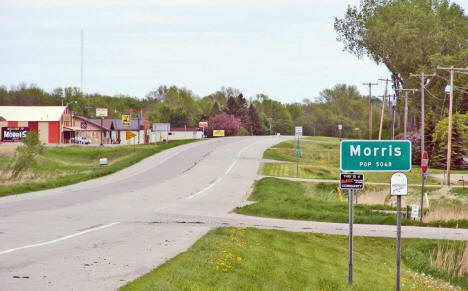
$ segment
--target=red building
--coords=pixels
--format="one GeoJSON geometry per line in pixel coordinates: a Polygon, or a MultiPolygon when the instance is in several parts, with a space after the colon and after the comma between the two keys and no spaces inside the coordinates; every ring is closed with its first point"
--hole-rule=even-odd
{"type": "Polygon", "coordinates": [[[39,138],[42,143],[48,143],[55,144],[66,143],[69,138],[68,133],[64,131],[64,127],[71,126],[71,115],[67,106],[0,106],[0,115],[6,121],[0,121],[1,134],[0,139],[1,142],[20,142],[22,137],[26,135],[28,131],[37,131],[39,134],[39,138]]]}

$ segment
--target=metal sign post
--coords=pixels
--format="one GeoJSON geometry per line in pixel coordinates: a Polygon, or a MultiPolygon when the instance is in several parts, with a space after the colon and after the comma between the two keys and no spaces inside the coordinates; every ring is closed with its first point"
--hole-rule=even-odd
{"type": "Polygon", "coordinates": [[[423,152],[421,159],[422,178],[422,184],[421,201],[420,206],[421,210],[420,215],[420,220],[422,223],[423,219],[423,202],[424,190],[424,186],[425,178],[427,177],[428,163],[428,156],[427,152],[423,152]]]}
{"type": "Polygon", "coordinates": [[[303,127],[301,126],[296,126],[295,129],[295,143],[296,161],[296,178],[298,178],[298,168],[300,153],[300,137],[302,137],[303,127]],[[297,138],[297,142],[296,140],[297,138]]]}
{"type": "Polygon", "coordinates": [[[349,245],[348,264],[348,283],[351,284],[353,283],[353,190],[348,190],[348,194],[349,214],[349,245]]]}
{"type": "Polygon", "coordinates": [[[296,178],[298,178],[298,171],[299,159],[301,155],[300,147],[299,143],[299,139],[298,137],[297,146],[296,155],[297,159],[296,166],[296,178]]]}
{"type": "Polygon", "coordinates": [[[402,173],[394,173],[391,177],[391,185],[390,189],[391,191],[391,195],[397,195],[397,230],[396,253],[396,290],[399,291],[400,289],[400,273],[401,257],[400,253],[401,249],[401,195],[407,195],[407,191],[408,183],[406,175],[402,173]]]}
{"type": "Polygon", "coordinates": [[[363,189],[364,185],[364,178],[363,174],[357,174],[353,173],[343,174],[343,172],[340,176],[340,189],[348,189],[348,194],[349,216],[349,238],[348,271],[348,283],[352,285],[353,279],[353,194],[357,195],[356,191],[363,189]]]}
{"type": "Polygon", "coordinates": [[[96,108],[96,117],[100,117],[101,119],[101,129],[100,142],[100,146],[103,146],[103,119],[108,116],[108,109],[106,108],[96,108]]]}

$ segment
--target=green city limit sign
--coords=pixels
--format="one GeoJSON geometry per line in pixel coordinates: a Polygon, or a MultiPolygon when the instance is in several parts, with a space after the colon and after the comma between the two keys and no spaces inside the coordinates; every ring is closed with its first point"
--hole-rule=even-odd
{"type": "Polygon", "coordinates": [[[384,172],[411,171],[411,142],[407,140],[383,140],[378,141],[370,140],[346,140],[341,141],[340,150],[340,168],[342,172],[384,172]]]}

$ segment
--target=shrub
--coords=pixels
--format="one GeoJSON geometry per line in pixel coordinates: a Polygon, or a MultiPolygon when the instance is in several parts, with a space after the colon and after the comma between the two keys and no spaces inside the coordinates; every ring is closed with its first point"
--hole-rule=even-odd
{"type": "Polygon", "coordinates": [[[34,131],[30,131],[22,141],[24,145],[18,147],[15,154],[15,159],[11,166],[11,177],[15,179],[19,177],[26,170],[31,168],[35,166],[37,162],[35,157],[43,152],[43,147],[40,143],[39,139],[38,132],[34,131]]]}

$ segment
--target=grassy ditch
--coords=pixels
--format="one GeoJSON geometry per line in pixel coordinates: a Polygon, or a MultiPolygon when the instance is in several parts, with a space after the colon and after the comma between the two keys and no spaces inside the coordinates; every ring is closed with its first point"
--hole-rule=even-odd
{"type": "MultiPolygon", "coordinates": [[[[347,252],[348,240],[347,236],[306,233],[296,233],[274,230],[230,227],[214,229],[197,242],[187,251],[181,254],[140,278],[122,287],[120,291],[143,290],[358,290],[395,290],[395,240],[386,238],[354,237],[354,283],[350,287],[347,282],[347,252]]],[[[449,271],[431,265],[432,254],[437,246],[446,242],[424,240],[402,239],[402,275],[401,280],[402,290],[459,290],[468,288],[468,280],[466,275],[453,277],[449,271]],[[452,287],[446,280],[459,287],[452,287]]],[[[454,248],[463,250],[463,242],[454,242],[454,248]]]]}
{"type": "MultiPolygon", "coordinates": [[[[299,166],[298,177],[310,179],[339,179],[340,171],[340,162],[339,158],[340,148],[340,143],[338,138],[310,137],[303,139],[300,143],[301,155],[299,162],[299,166]]],[[[265,163],[261,168],[260,174],[268,176],[296,177],[296,154],[294,150],[295,146],[294,139],[276,144],[264,152],[263,158],[294,163],[265,163]]],[[[364,173],[365,181],[370,182],[389,182],[392,173],[364,173]]],[[[413,165],[411,172],[406,173],[409,184],[420,184],[422,172],[419,166],[413,165]]],[[[425,180],[426,184],[438,185],[439,181],[430,177],[425,180]]]]}
{"type": "Polygon", "coordinates": [[[13,153],[0,155],[0,169],[1,173],[0,184],[0,196],[3,196],[47,189],[68,185],[104,176],[116,172],[132,165],[147,157],[167,149],[188,143],[194,142],[196,140],[177,140],[166,143],[158,143],[157,146],[151,145],[137,145],[134,152],[133,147],[127,148],[127,146],[107,147],[72,146],[64,147],[45,147],[41,155],[37,155],[37,162],[33,167],[28,169],[17,178],[13,179],[10,174],[9,167],[14,161],[14,157],[13,153]],[[99,159],[104,157],[108,158],[109,164],[105,166],[99,166],[99,159]]]}
{"type": "MultiPolygon", "coordinates": [[[[236,208],[235,212],[242,214],[266,217],[320,221],[343,223],[348,223],[348,203],[338,201],[337,184],[313,183],[303,183],[273,178],[264,178],[256,182],[254,189],[248,200],[257,202],[240,208],[236,208]]],[[[355,204],[355,223],[368,224],[384,224],[389,225],[396,224],[395,205],[384,199],[384,204],[376,203],[372,205],[368,204],[355,204]]],[[[442,219],[429,221],[422,223],[417,220],[402,218],[402,225],[414,225],[468,228],[468,219],[450,219],[446,220],[442,219]]],[[[365,201],[366,197],[365,192],[357,198],[365,201]]],[[[378,186],[368,187],[368,191],[377,190],[378,186]]],[[[348,201],[344,192],[344,200],[348,201]]],[[[426,215],[430,215],[430,210],[426,215]]],[[[415,200],[418,201],[418,195],[415,200]]]]}

